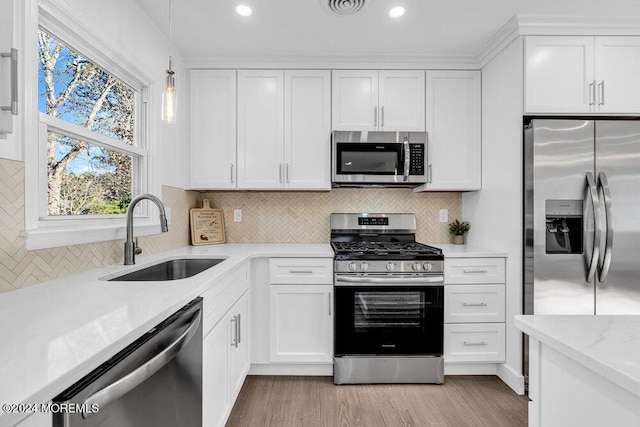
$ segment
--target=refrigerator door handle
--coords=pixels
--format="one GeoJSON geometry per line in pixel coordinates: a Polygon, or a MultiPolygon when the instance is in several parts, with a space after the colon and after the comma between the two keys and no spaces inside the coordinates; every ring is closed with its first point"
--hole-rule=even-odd
{"type": "Polygon", "coordinates": [[[599,282],[603,284],[606,282],[611,263],[612,253],[613,236],[614,232],[613,228],[612,205],[612,199],[610,190],[605,173],[601,171],[598,176],[598,186],[602,191],[605,210],[605,221],[606,225],[605,244],[604,254],[600,255],[599,276],[599,282]]]}
{"type": "Polygon", "coordinates": [[[600,228],[600,206],[598,193],[593,174],[587,171],[586,175],[587,187],[587,191],[590,197],[593,206],[594,218],[594,236],[593,249],[590,260],[587,266],[587,273],[586,282],[590,284],[593,280],[598,266],[601,235],[600,228]]]}

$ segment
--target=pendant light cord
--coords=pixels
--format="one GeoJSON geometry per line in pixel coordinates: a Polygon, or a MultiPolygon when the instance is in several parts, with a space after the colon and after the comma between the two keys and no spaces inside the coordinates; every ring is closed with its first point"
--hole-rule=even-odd
{"type": "Polygon", "coordinates": [[[171,65],[172,59],[172,0],[169,0],[169,70],[173,69],[172,68],[172,63],[171,65]]]}

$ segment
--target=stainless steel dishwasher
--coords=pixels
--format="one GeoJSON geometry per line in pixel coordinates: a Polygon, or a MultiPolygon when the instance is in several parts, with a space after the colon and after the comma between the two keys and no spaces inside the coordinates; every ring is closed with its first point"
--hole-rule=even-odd
{"type": "Polygon", "coordinates": [[[60,410],[53,413],[53,426],[59,426],[170,427],[200,427],[202,423],[202,298],[197,298],[182,308],[55,398],[52,406],[60,410]]]}

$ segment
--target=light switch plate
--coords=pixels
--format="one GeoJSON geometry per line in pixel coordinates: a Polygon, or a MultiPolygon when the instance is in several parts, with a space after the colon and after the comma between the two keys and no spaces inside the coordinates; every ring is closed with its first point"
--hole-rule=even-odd
{"type": "Polygon", "coordinates": [[[235,209],[234,212],[234,222],[241,222],[242,220],[242,210],[240,209],[235,209]]]}
{"type": "Polygon", "coordinates": [[[439,222],[444,223],[448,222],[448,209],[440,209],[439,212],[439,222]]]}

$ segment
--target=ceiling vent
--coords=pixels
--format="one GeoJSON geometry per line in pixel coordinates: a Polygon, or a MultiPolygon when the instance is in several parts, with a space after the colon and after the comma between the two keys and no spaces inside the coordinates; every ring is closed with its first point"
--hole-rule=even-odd
{"type": "Polygon", "coordinates": [[[330,12],[334,14],[343,15],[350,15],[360,11],[370,2],[367,0],[320,0],[321,4],[330,12]]]}

